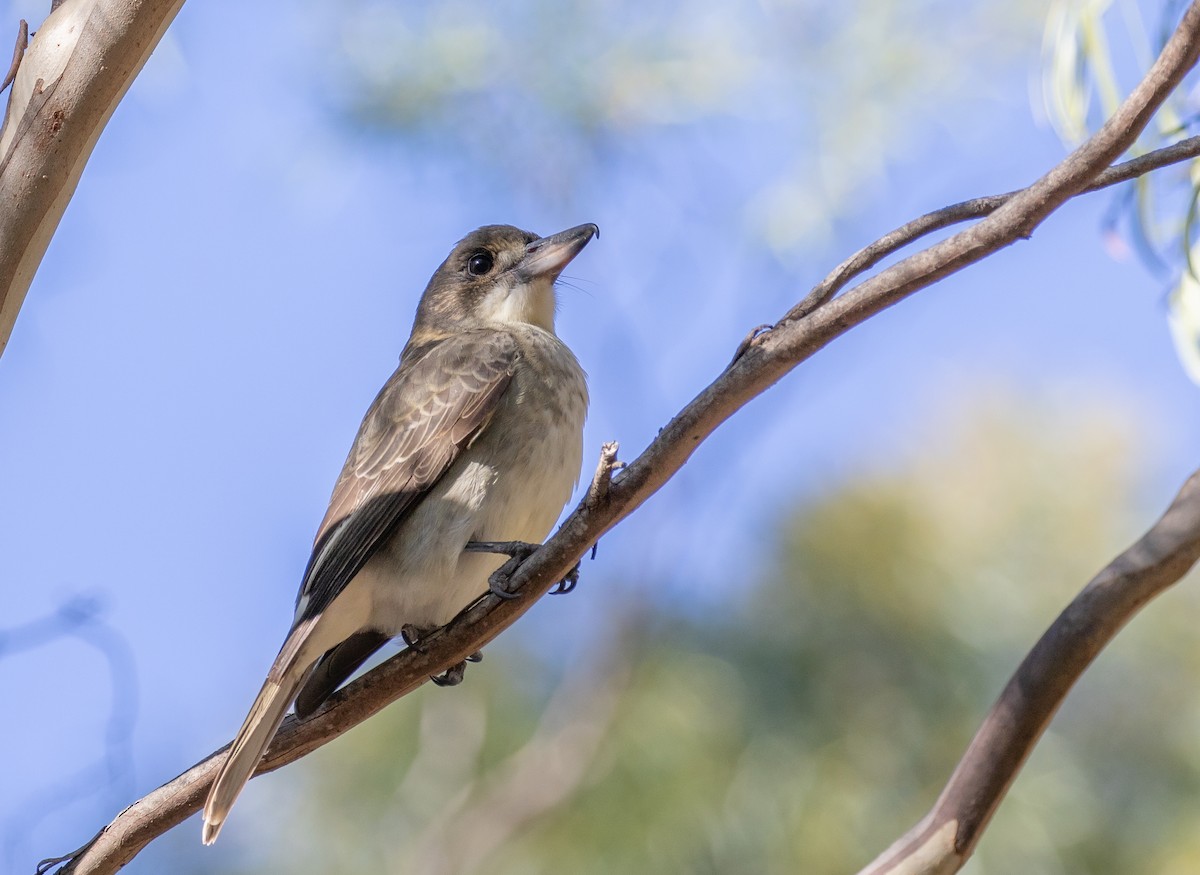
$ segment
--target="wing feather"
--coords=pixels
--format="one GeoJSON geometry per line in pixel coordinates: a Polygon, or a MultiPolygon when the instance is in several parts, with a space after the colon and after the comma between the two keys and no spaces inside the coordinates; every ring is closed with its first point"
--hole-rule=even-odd
{"type": "Polygon", "coordinates": [[[459,455],[487,425],[511,380],[519,349],[510,334],[491,330],[477,330],[455,335],[436,344],[415,362],[403,363],[381,390],[365,417],[331,497],[329,509],[319,529],[298,597],[297,623],[322,611],[348,584],[420,498],[431,489],[459,455]]]}

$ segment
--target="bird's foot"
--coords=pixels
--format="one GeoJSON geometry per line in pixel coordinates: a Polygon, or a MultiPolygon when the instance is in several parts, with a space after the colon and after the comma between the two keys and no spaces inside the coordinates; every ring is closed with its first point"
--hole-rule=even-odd
{"type": "MultiPolygon", "coordinates": [[[[520,597],[521,593],[509,591],[508,585],[512,575],[541,545],[518,541],[488,542],[471,541],[467,543],[465,550],[472,552],[487,552],[508,555],[509,559],[489,577],[488,585],[490,592],[503,599],[512,599],[520,597]]],[[[571,592],[578,584],[581,564],[577,562],[558,584],[549,594],[563,594],[571,592]]]]}
{"type": "MultiPolygon", "coordinates": [[[[452,666],[439,675],[431,676],[431,680],[438,686],[455,686],[461,683],[464,677],[467,662],[477,663],[482,661],[483,655],[481,651],[476,651],[468,656],[462,661],[452,666]]],[[[401,638],[408,646],[421,653],[426,653],[425,649],[420,642],[440,627],[436,626],[419,627],[413,624],[405,624],[401,629],[401,638]]]]}
{"type": "Polygon", "coordinates": [[[572,592],[576,587],[579,582],[581,563],[577,562],[567,573],[554,589],[549,591],[550,595],[566,594],[572,592]]]}
{"type": "Polygon", "coordinates": [[[440,627],[434,626],[429,626],[423,627],[412,624],[404,624],[400,631],[401,637],[407,646],[421,653],[427,653],[426,649],[421,645],[421,641],[440,627]]]}
{"type": "Polygon", "coordinates": [[[452,666],[439,675],[430,676],[430,680],[439,687],[447,687],[456,686],[462,682],[465,676],[466,662],[462,661],[452,666]]]}
{"type": "Polygon", "coordinates": [[[488,583],[489,591],[502,599],[514,599],[520,597],[520,592],[512,592],[507,589],[508,583],[512,575],[522,563],[542,545],[518,541],[486,542],[471,541],[467,544],[465,549],[470,552],[484,552],[508,555],[509,559],[490,575],[488,583]]]}

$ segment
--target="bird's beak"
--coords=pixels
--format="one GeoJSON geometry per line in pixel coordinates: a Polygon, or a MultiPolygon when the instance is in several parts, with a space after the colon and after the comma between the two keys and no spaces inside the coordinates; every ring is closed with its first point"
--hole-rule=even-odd
{"type": "Polygon", "coordinates": [[[593,236],[599,236],[599,229],[597,225],[590,223],[571,228],[552,235],[535,240],[527,244],[525,256],[515,268],[524,281],[546,277],[552,281],[557,278],[566,265],[580,252],[593,236]]]}

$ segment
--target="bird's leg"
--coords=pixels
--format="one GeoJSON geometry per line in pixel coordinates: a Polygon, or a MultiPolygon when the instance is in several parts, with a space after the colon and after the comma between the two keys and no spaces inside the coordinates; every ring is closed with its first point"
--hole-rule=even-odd
{"type": "Polygon", "coordinates": [[[469,541],[464,548],[468,552],[483,552],[507,555],[509,559],[490,575],[488,583],[489,591],[503,599],[517,599],[521,594],[508,591],[507,584],[512,575],[523,562],[542,545],[518,541],[469,541]]]}
{"type": "MultiPolygon", "coordinates": [[[[453,665],[440,675],[431,676],[431,680],[438,686],[455,686],[463,681],[467,662],[477,663],[482,661],[483,656],[481,651],[477,651],[467,656],[465,660],[453,665]]],[[[408,646],[422,653],[426,652],[425,648],[421,646],[421,641],[439,628],[438,626],[419,627],[413,624],[405,624],[401,629],[401,637],[408,646]]]]}
{"type": "Polygon", "coordinates": [[[420,642],[439,627],[435,626],[423,627],[419,627],[413,624],[404,624],[401,628],[401,637],[407,646],[423,654],[427,652],[420,642]]]}
{"type": "MultiPolygon", "coordinates": [[[[522,563],[543,545],[517,541],[488,542],[480,541],[469,541],[464,548],[469,552],[484,552],[508,555],[509,559],[490,575],[488,583],[490,592],[503,599],[512,599],[520,597],[521,593],[508,591],[507,586],[512,575],[522,563]]],[[[580,565],[578,561],[549,594],[563,594],[571,592],[579,581],[580,565]]]]}

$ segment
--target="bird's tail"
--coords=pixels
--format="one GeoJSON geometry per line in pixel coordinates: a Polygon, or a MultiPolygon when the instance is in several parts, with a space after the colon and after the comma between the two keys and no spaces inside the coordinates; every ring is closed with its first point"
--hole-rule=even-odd
{"type": "Polygon", "coordinates": [[[310,623],[294,629],[285,642],[233,743],[217,777],[209,792],[205,806],[202,839],[206,846],[215,841],[229,812],[240,793],[253,774],[297,692],[309,674],[310,666],[297,660],[301,647],[311,630],[310,623]]]}

